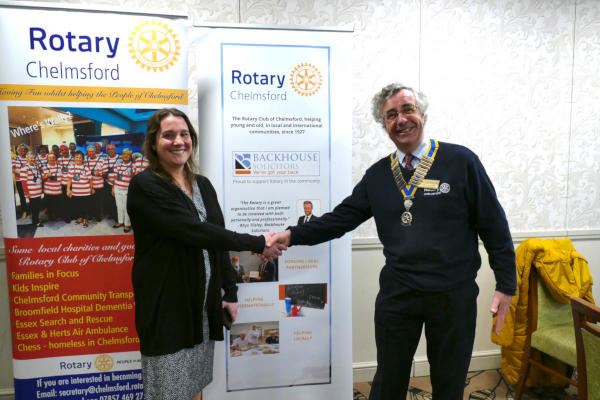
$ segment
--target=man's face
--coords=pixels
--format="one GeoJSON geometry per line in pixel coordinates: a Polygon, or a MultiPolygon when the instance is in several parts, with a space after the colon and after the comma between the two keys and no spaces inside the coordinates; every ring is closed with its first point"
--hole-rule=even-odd
{"type": "Polygon", "coordinates": [[[45,157],[47,154],[47,152],[45,148],[40,148],[39,152],[40,156],[45,157]]]}
{"type": "Polygon", "coordinates": [[[303,205],[305,215],[310,215],[312,212],[313,208],[312,204],[308,203],[303,205]]]}
{"type": "Polygon", "coordinates": [[[425,117],[417,107],[414,94],[409,90],[403,89],[390,97],[382,106],[382,112],[385,122],[385,126],[387,133],[398,149],[406,153],[413,152],[422,141],[424,136],[423,128],[425,121],[425,117]]]}
{"type": "Polygon", "coordinates": [[[60,148],[60,152],[62,156],[63,157],[68,157],[69,155],[69,151],[67,147],[62,147],[60,148]]]}
{"type": "Polygon", "coordinates": [[[87,154],[89,158],[94,159],[95,159],[96,155],[96,151],[95,148],[89,147],[87,150],[87,154]]]}
{"type": "Polygon", "coordinates": [[[116,147],[114,145],[111,145],[107,146],[107,151],[110,157],[114,157],[116,153],[116,147]]]}
{"type": "Polygon", "coordinates": [[[100,154],[102,149],[102,145],[100,143],[96,143],[94,144],[95,148],[97,154],[100,154]]]}
{"type": "Polygon", "coordinates": [[[18,153],[21,157],[25,157],[25,156],[27,152],[27,148],[23,146],[19,146],[21,147],[18,147],[18,153]]]}
{"type": "Polygon", "coordinates": [[[74,143],[70,143],[72,144],[69,144],[69,152],[73,155],[77,149],[75,144],[74,143]]]}
{"type": "Polygon", "coordinates": [[[51,152],[48,156],[48,161],[49,165],[55,165],[56,159],[56,155],[52,153],[51,152]]]}

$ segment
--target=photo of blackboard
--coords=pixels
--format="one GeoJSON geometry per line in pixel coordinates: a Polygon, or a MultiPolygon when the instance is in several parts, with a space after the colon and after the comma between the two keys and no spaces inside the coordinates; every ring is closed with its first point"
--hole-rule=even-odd
{"type": "Polygon", "coordinates": [[[324,309],[325,305],[327,302],[327,283],[318,283],[316,284],[291,284],[285,285],[285,297],[291,298],[292,304],[300,305],[309,308],[324,309]]]}

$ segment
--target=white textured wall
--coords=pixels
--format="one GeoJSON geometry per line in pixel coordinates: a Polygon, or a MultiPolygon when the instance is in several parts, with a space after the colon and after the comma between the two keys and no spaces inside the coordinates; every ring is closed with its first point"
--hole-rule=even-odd
{"type": "MultiPolygon", "coordinates": [[[[221,0],[214,1],[183,0],[75,0],[62,2],[66,5],[96,6],[186,13],[194,24],[217,22],[249,24],[354,27],[353,79],[347,84],[353,88],[353,181],[357,183],[366,167],[394,149],[385,132],[373,122],[370,113],[370,99],[374,92],[391,81],[401,81],[425,91],[431,102],[426,134],[437,139],[467,145],[479,155],[494,183],[513,232],[565,236],[590,232],[591,239],[582,243],[584,257],[597,261],[592,267],[596,276],[600,259],[597,243],[600,226],[600,76],[600,2],[596,0],[221,0]]],[[[353,257],[355,283],[368,281],[366,289],[354,291],[354,361],[368,363],[375,360],[370,331],[372,324],[372,301],[377,289],[377,274],[381,266],[380,249],[371,246],[369,250],[354,250],[353,257]]],[[[0,390],[11,386],[7,295],[4,275],[0,283],[0,390]]],[[[190,59],[190,110],[197,106],[196,79],[193,55],[190,59]]],[[[376,236],[374,225],[368,221],[354,232],[354,239],[367,240],[376,236]]],[[[478,330],[475,350],[488,350],[491,345],[478,330]]],[[[482,293],[494,285],[482,272],[482,293]]],[[[482,295],[480,309],[485,310],[489,299],[482,295]]]]}
{"type": "MultiPolygon", "coordinates": [[[[370,114],[370,97],[382,86],[392,81],[401,81],[424,91],[430,99],[429,121],[426,125],[426,136],[466,145],[479,154],[491,177],[507,213],[512,231],[516,232],[600,229],[600,103],[598,95],[600,91],[600,3],[596,0],[467,0],[228,0],[206,1],[113,0],[77,1],[63,1],[65,5],[123,7],[136,10],[160,10],[187,14],[194,24],[217,22],[271,25],[354,27],[353,79],[347,84],[353,88],[353,182],[357,182],[370,164],[394,149],[383,130],[374,123],[370,114]]],[[[195,59],[190,56],[190,106],[192,110],[197,106],[195,59]]],[[[368,238],[376,235],[373,223],[366,223],[354,232],[354,238],[368,238]]]]}

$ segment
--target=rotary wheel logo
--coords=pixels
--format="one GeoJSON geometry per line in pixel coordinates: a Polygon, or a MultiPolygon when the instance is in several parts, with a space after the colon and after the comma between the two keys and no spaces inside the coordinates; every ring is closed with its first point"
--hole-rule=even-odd
{"type": "Polygon", "coordinates": [[[142,68],[146,68],[154,71],[166,69],[173,65],[180,53],[179,41],[173,31],[165,24],[159,21],[147,21],[139,24],[131,33],[129,40],[129,51],[137,64],[141,64],[142,68]]]}
{"type": "Polygon", "coordinates": [[[105,372],[106,372],[112,369],[114,365],[114,361],[112,357],[106,354],[102,354],[104,355],[99,355],[96,359],[94,363],[94,365],[98,371],[105,372]]]}
{"type": "Polygon", "coordinates": [[[303,63],[295,67],[290,76],[290,81],[292,86],[297,93],[303,96],[311,96],[318,92],[322,84],[322,77],[320,72],[313,64],[303,63]]]}
{"type": "Polygon", "coordinates": [[[448,193],[450,190],[450,185],[447,183],[442,183],[439,188],[439,191],[442,193],[448,193]]]}

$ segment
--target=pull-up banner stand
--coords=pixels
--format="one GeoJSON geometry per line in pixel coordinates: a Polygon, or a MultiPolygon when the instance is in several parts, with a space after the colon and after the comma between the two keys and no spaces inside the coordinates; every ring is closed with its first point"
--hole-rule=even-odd
{"type": "MultiPolygon", "coordinates": [[[[221,200],[227,226],[234,230],[256,234],[281,230],[304,221],[306,213],[317,219],[350,193],[351,149],[352,132],[351,127],[350,52],[351,32],[343,31],[214,26],[194,27],[195,72],[198,76],[198,84],[201,166],[223,196],[221,200]]],[[[311,247],[292,247],[272,263],[262,263],[258,257],[249,253],[232,253],[232,259],[239,271],[239,319],[227,333],[225,342],[216,348],[214,379],[202,395],[207,399],[342,399],[351,397],[351,271],[350,236],[311,247]]]]}
{"type": "Polygon", "coordinates": [[[1,2],[0,7],[0,53],[4,62],[0,72],[0,190],[7,269],[16,399],[139,399],[143,397],[139,345],[134,323],[131,271],[133,256],[133,238],[124,208],[129,177],[144,168],[143,158],[131,161],[141,149],[149,116],[158,108],[169,106],[185,109],[187,105],[187,19],[181,16],[162,16],[122,12],[58,9],[48,5],[38,8],[15,2],[1,2]]]}

